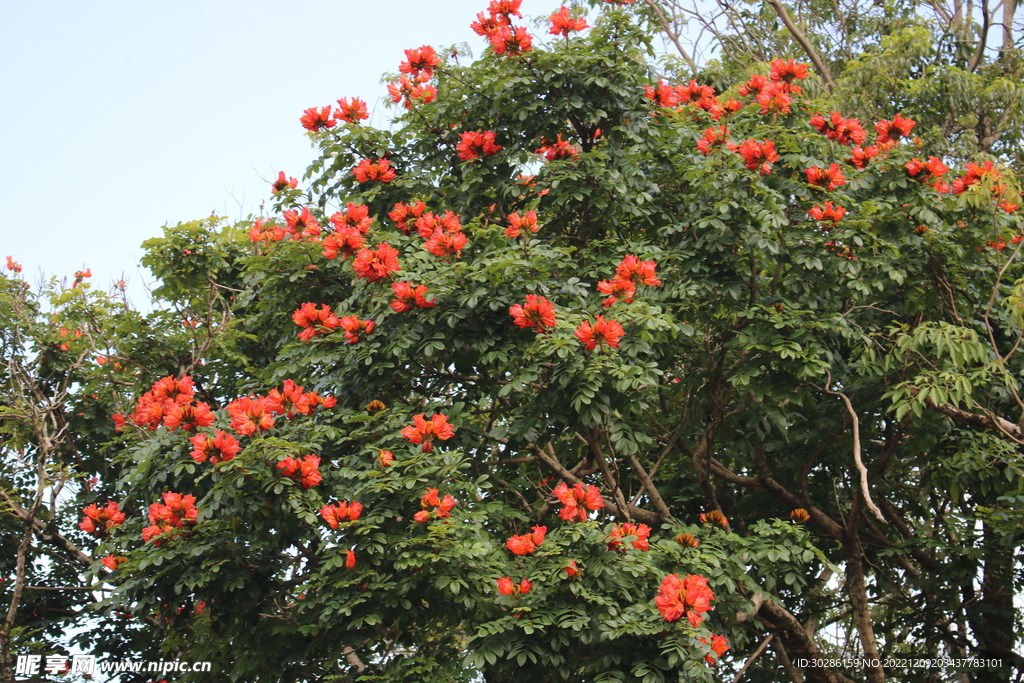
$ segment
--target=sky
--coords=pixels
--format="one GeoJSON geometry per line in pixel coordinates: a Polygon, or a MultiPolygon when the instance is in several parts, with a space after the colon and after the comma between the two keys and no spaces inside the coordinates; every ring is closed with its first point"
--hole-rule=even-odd
{"type": "MultiPolygon", "coordinates": [[[[46,3],[0,2],[0,198],[6,218],[0,226],[0,268],[8,254],[24,266],[23,276],[34,283],[48,276],[71,277],[74,271],[90,267],[94,286],[106,289],[116,280],[126,278],[133,299],[146,298],[143,282],[150,275],[137,267],[143,240],[160,235],[163,227],[216,214],[237,220],[257,212],[269,195],[269,182],[281,170],[299,179],[315,153],[298,120],[306,107],[334,105],[340,97],[362,97],[373,111],[372,125],[385,125],[396,110],[384,107],[387,92],[381,75],[396,72],[407,48],[465,43],[479,56],[486,43],[468,27],[488,0],[446,0],[442,2],[327,0],[179,0],[159,3],[106,0],[90,3],[56,0],[46,3]]],[[[555,0],[524,0],[523,14],[546,18],[562,4],[555,0]]]]}

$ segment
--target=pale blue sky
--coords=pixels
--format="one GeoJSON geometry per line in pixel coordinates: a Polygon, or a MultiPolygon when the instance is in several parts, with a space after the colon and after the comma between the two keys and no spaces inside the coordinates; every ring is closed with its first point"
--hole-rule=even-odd
{"type": "MultiPolygon", "coordinates": [[[[306,107],[332,105],[340,97],[360,96],[376,109],[373,122],[383,125],[395,110],[385,108],[382,74],[396,71],[406,48],[467,42],[478,55],[486,43],[468,27],[488,0],[411,1],[299,0],[179,0],[161,3],[108,0],[87,3],[58,0],[43,2],[0,2],[0,196],[4,220],[0,224],[0,261],[9,254],[25,266],[24,275],[34,282],[41,274],[66,276],[83,267],[92,268],[94,285],[105,287],[125,273],[137,302],[142,291],[136,266],[142,241],[159,233],[162,226],[218,213],[236,219],[256,211],[269,194],[268,182],[280,169],[299,179],[314,153],[298,120],[306,107]]],[[[557,0],[524,0],[523,14],[544,18],[561,5],[557,0]]]]}

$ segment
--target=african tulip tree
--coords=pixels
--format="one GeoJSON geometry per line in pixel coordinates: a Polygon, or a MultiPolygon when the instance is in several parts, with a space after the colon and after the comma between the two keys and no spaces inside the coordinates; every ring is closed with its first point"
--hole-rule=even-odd
{"type": "MultiPolygon", "coordinates": [[[[1014,495],[1019,494],[1021,301],[1019,192],[996,164],[950,169],[913,139],[914,122],[895,110],[885,121],[860,122],[815,104],[819,76],[795,59],[779,59],[721,93],[699,82],[672,84],[652,79],[631,7],[608,6],[588,23],[559,12],[548,44],[521,25],[518,2],[494,2],[473,25],[488,47],[469,65],[427,46],[408,50],[390,89],[398,113],[390,129],[373,128],[351,113],[350,92],[333,107],[311,108],[300,119],[320,152],[306,174],[307,190],[275,182],[276,213],[242,226],[190,223],[149,242],[146,262],[163,282],[158,294],[193,312],[216,301],[225,321],[186,372],[152,376],[123,415],[117,501],[130,514],[99,541],[95,572],[115,588],[109,602],[148,622],[167,652],[213,663],[224,679],[512,681],[711,680],[771,645],[743,674],[751,680],[778,680],[778,666],[796,681],[883,680],[917,675],[873,664],[843,668],[827,662],[844,648],[867,657],[984,657],[967,675],[995,681],[1019,664],[999,629],[1013,633],[1014,495]]],[[[213,314],[189,318],[202,329],[213,314]]]]}

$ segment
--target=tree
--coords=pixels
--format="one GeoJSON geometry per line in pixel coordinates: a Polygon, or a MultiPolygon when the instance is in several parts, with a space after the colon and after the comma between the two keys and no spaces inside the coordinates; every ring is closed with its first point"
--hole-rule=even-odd
{"type": "Polygon", "coordinates": [[[517,3],[502,3],[477,19],[490,47],[470,65],[426,47],[410,50],[390,91],[401,112],[388,131],[365,126],[358,99],[307,110],[301,120],[319,150],[302,191],[283,174],[274,187],[277,215],[236,226],[214,219],[177,226],[145,246],[168,309],[131,343],[110,340],[88,378],[120,396],[115,464],[87,517],[115,521],[92,547],[93,576],[112,588],[101,609],[131,614],[166,655],[213,662],[217,677],[238,680],[650,681],[728,678],[814,680],[1005,680],[1022,664],[1013,651],[1015,575],[1019,568],[1021,403],[1017,352],[1022,334],[1019,191],[996,164],[973,164],[953,173],[914,136],[915,122],[892,111],[868,134],[856,120],[824,110],[801,90],[815,78],[803,63],[781,59],[720,91],[694,81],[673,85],[650,78],[649,43],[632,7],[608,6],[585,33],[572,12],[553,16],[550,46],[517,27],[517,3]],[[874,664],[840,667],[830,659],[976,658],[935,669],[874,664]],[[141,368],[130,393],[110,382],[127,368],[141,368]]]}

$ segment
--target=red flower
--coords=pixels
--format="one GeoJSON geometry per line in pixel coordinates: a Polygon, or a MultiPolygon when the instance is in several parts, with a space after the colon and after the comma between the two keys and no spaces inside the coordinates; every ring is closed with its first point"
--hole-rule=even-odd
{"type": "Polygon", "coordinates": [[[350,550],[346,550],[346,556],[345,565],[347,569],[352,570],[356,567],[356,557],[354,551],[350,550]]]}
{"type": "Polygon", "coordinates": [[[514,238],[519,237],[523,229],[529,230],[531,233],[535,233],[539,230],[536,211],[528,211],[521,217],[518,212],[514,212],[508,216],[509,226],[505,231],[505,235],[510,238],[514,238]]]}
{"type": "Polygon", "coordinates": [[[499,55],[518,56],[532,50],[532,38],[524,27],[499,26],[487,36],[495,53],[499,55]]]}
{"type": "Polygon", "coordinates": [[[738,94],[741,96],[753,95],[755,97],[771,85],[767,77],[760,75],[754,75],[743,85],[739,89],[738,94]]]}
{"type": "MultiPolygon", "coordinates": [[[[999,169],[995,168],[993,162],[989,161],[981,165],[974,163],[967,163],[967,173],[953,182],[953,192],[958,195],[963,193],[969,187],[979,183],[987,179],[993,181],[998,180],[1001,176],[999,169]]],[[[994,186],[993,191],[997,190],[999,186],[994,186]]]]}
{"type": "Polygon", "coordinates": [[[307,489],[317,485],[322,482],[322,476],[319,472],[320,457],[312,455],[307,455],[300,460],[289,456],[277,463],[277,469],[286,477],[294,479],[307,489]]]}
{"type": "Polygon", "coordinates": [[[278,178],[272,185],[272,192],[276,194],[290,188],[295,189],[297,186],[297,179],[293,178],[286,178],[285,172],[279,171],[278,178]]]}
{"type": "Polygon", "coordinates": [[[421,448],[422,452],[429,453],[433,451],[433,440],[447,440],[454,436],[453,428],[449,425],[447,416],[442,414],[433,414],[429,420],[425,420],[425,414],[414,415],[414,425],[407,426],[402,431],[402,436],[416,445],[422,444],[421,448]]]}
{"type": "Polygon", "coordinates": [[[508,19],[509,16],[515,16],[521,18],[520,7],[522,0],[491,0],[488,7],[488,11],[492,16],[501,15],[508,19]]]}
{"type": "Polygon", "coordinates": [[[125,513],[121,512],[117,503],[109,500],[105,507],[101,508],[94,504],[89,505],[82,510],[84,516],[78,527],[82,530],[100,537],[105,536],[108,530],[121,525],[126,519],[125,513]]]}
{"type": "Polygon", "coordinates": [[[854,147],[851,151],[852,157],[846,161],[857,169],[865,169],[871,159],[875,158],[879,154],[880,150],[877,144],[866,148],[861,148],[860,146],[854,147]]]}
{"type": "Polygon", "coordinates": [[[283,239],[286,233],[284,229],[272,221],[266,221],[261,218],[256,220],[249,232],[249,236],[252,242],[267,241],[279,241],[283,239]]]}
{"type": "Polygon", "coordinates": [[[624,523],[616,525],[611,533],[608,537],[608,546],[609,550],[622,550],[622,539],[631,536],[635,536],[636,540],[630,542],[633,547],[642,551],[649,551],[649,539],[651,528],[644,524],[624,523]]]}
{"type": "Polygon", "coordinates": [[[428,240],[437,235],[447,233],[456,233],[461,232],[462,228],[459,218],[452,211],[446,211],[443,215],[435,214],[431,212],[426,213],[417,219],[415,223],[418,233],[423,239],[428,240]]]}
{"type": "Polygon", "coordinates": [[[376,282],[388,277],[391,273],[401,270],[397,257],[399,253],[386,242],[378,245],[376,249],[362,249],[356,256],[353,262],[353,267],[359,277],[366,279],[371,282],[376,282]]]}
{"type": "Polygon", "coordinates": [[[790,106],[792,99],[784,88],[772,84],[766,88],[756,96],[756,100],[761,106],[761,115],[770,113],[777,114],[786,114],[791,112],[790,106]]]}
{"type": "Polygon", "coordinates": [[[574,19],[570,17],[569,9],[567,6],[563,6],[549,17],[550,25],[549,33],[555,35],[561,35],[568,38],[570,32],[581,31],[590,27],[584,18],[578,18],[574,19]]]}
{"type": "Polygon", "coordinates": [[[308,208],[303,208],[301,213],[295,210],[287,210],[283,213],[287,228],[287,233],[293,235],[293,240],[299,240],[303,238],[314,238],[320,234],[321,228],[317,221],[308,208]]]}
{"type": "Polygon", "coordinates": [[[635,290],[635,285],[630,281],[616,277],[611,280],[603,280],[598,283],[597,290],[602,293],[610,295],[603,302],[604,307],[608,308],[619,300],[624,299],[626,303],[632,303],[635,290]]]}
{"type": "Polygon", "coordinates": [[[575,330],[575,335],[587,350],[594,350],[599,342],[602,341],[609,346],[615,348],[619,348],[619,341],[624,334],[622,326],[614,320],[605,320],[603,314],[596,317],[595,323],[592,327],[589,321],[585,321],[575,330]]]}
{"type": "MultiPolygon", "coordinates": [[[[446,518],[451,516],[451,511],[457,504],[454,498],[450,495],[445,495],[443,499],[439,499],[438,489],[434,488],[428,488],[426,492],[421,498],[421,506],[423,509],[414,515],[414,521],[421,523],[428,521],[431,517],[435,515],[439,518],[446,518]]],[[[429,452],[426,448],[424,452],[429,452]]]]}
{"type": "Polygon", "coordinates": [[[165,377],[154,383],[151,389],[140,398],[130,420],[135,424],[152,430],[164,422],[165,417],[175,406],[191,404],[193,400],[195,389],[192,381],[188,375],[176,380],[173,376],[165,377]]]}
{"type": "Polygon", "coordinates": [[[536,327],[538,332],[542,333],[549,327],[555,327],[555,309],[552,303],[544,297],[531,294],[527,296],[525,305],[517,304],[510,307],[510,312],[516,325],[523,328],[530,327],[536,327]]]}
{"type": "Polygon", "coordinates": [[[345,339],[348,344],[354,344],[360,341],[363,335],[371,334],[376,325],[375,321],[369,320],[361,320],[355,316],[345,316],[340,319],[340,325],[345,331],[345,339]]]}
{"type": "MultiPolygon", "coordinates": [[[[707,664],[714,665],[729,648],[728,639],[721,635],[712,634],[711,648],[712,652],[705,655],[704,659],[707,664]]],[[[708,644],[707,640],[703,638],[699,638],[700,642],[706,645],[708,644]]]]}
{"type": "Polygon", "coordinates": [[[431,513],[426,510],[421,510],[414,514],[413,518],[416,523],[423,523],[427,521],[431,518],[431,513]]]}
{"type": "Polygon", "coordinates": [[[231,417],[231,426],[233,430],[242,435],[249,436],[258,432],[269,430],[274,424],[274,419],[272,413],[272,406],[266,397],[249,396],[239,398],[229,404],[226,408],[231,417]]]}
{"type": "Polygon", "coordinates": [[[497,586],[499,594],[504,595],[512,595],[515,591],[516,587],[510,577],[507,576],[497,579],[497,586]]]}
{"type": "Polygon", "coordinates": [[[766,175],[771,172],[771,164],[778,160],[779,156],[776,152],[774,146],[774,142],[765,140],[759,143],[753,140],[747,140],[740,145],[737,151],[742,157],[747,168],[751,170],[759,170],[760,175],[766,175]]]}
{"type": "Polygon", "coordinates": [[[190,439],[194,449],[189,453],[196,463],[201,463],[209,459],[211,466],[223,461],[228,461],[234,458],[241,449],[239,442],[231,435],[218,429],[213,437],[207,434],[198,434],[190,439]]]}
{"type": "Polygon", "coordinates": [[[895,118],[891,121],[884,121],[876,122],[875,127],[878,136],[876,141],[879,145],[891,142],[898,142],[901,138],[908,137],[910,132],[915,127],[916,122],[910,119],[902,118],[901,114],[897,114],[895,118]]]}
{"type": "Polygon", "coordinates": [[[587,510],[598,510],[606,506],[597,487],[590,485],[585,486],[581,483],[577,483],[570,489],[565,482],[562,482],[551,492],[564,506],[558,514],[561,519],[568,521],[587,521],[587,510]]]}
{"type": "Polygon", "coordinates": [[[697,148],[703,155],[707,156],[716,148],[725,143],[728,134],[728,130],[726,126],[710,127],[704,131],[703,136],[697,143],[697,148]]]}
{"type": "Polygon", "coordinates": [[[283,414],[290,419],[295,413],[306,414],[311,413],[313,407],[310,402],[311,394],[303,393],[303,388],[290,379],[286,379],[281,390],[275,389],[271,390],[267,397],[268,404],[275,415],[283,414]]]}
{"type": "Polygon", "coordinates": [[[651,100],[663,108],[676,107],[679,103],[679,95],[675,88],[661,80],[654,86],[646,86],[644,94],[646,98],[651,100]]]}
{"type": "Polygon", "coordinates": [[[202,402],[195,404],[175,404],[169,408],[164,416],[163,423],[170,431],[180,426],[185,431],[193,431],[200,427],[207,427],[212,425],[215,418],[207,403],[202,402]]]}
{"type": "Polygon", "coordinates": [[[292,321],[303,329],[297,336],[304,341],[309,341],[315,336],[329,334],[340,325],[340,321],[335,314],[331,312],[330,306],[326,305],[318,306],[312,303],[303,303],[292,315],[292,321]]]}
{"type": "Polygon", "coordinates": [[[358,163],[353,172],[357,182],[362,183],[377,180],[384,183],[394,180],[396,176],[396,172],[391,168],[390,163],[387,159],[379,159],[375,162],[372,162],[368,159],[363,159],[358,163]]]}
{"type": "Polygon", "coordinates": [[[385,468],[389,467],[394,463],[395,459],[392,452],[388,450],[380,450],[378,454],[378,462],[381,467],[385,468]]]}
{"type": "Polygon", "coordinates": [[[997,203],[997,207],[1009,214],[1014,212],[1021,207],[1019,204],[1012,203],[1007,200],[1002,200],[997,203]]]}
{"type": "Polygon", "coordinates": [[[438,506],[437,513],[437,517],[450,517],[450,512],[457,504],[456,500],[450,495],[446,494],[438,506]]]}
{"type": "Polygon", "coordinates": [[[162,496],[164,502],[150,505],[148,516],[150,526],[142,530],[143,540],[146,542],[175,528],[181,528],[195,523],[198,511],[195,506],[196,498],[190,495],[184,495],[172,492],[165,492],[162,496]]]}
{"type": "Polygon", "coordinates": [[[388,215],[392,220],[396,222],[398,229],[405,234],[409,234],[413,228],[408,223],[409,220],[417,219],[422,216],[426,208],[426,204],[421,200],[415,204],[404,204],[400,202],[395,204],[393,209],[388,215]]]}
{"type": "Polygon", "coordinates": [[[122,563],[128,562],[128,557],[123,556],[106,555],[101,561],[106,568],[112,571],[116,570],[122,563]]]}
{"type": "Polygon", "coordinates": [[[324,128],[330,128],[336,126],[336,120],[332,118],[331,106],[321,108],[319,112],[315,107],[304,110],[304,115],[299,119],[304,128],[313,131],[319,131],[324,128]]]}
{"type": "Polygon", "coordinates": [[[355,502],[342,501],[331,505],[327,505],[320,509],[320,514],[332,529],[337,529],[340,523],[346,521],[355,521],[359,519],[363,510],[363,504],[355,502]]]}
{"type": "Polygon", "coordinates": [[[434,49],[430,46],[422,46],[422,48],[405,50],[406,60],[400,64],[399,71],[414,77],[422,77],[429,78],[433,76],[433,70],[440,63],[440,59],[434,49]]]}
{"type": "Polygon", "coordinates": [[[530,535],[524,535],[512,536],[506,543],[506,547],[516,555],[525,555],[534,552],[536,546],[532,540],[530,535]]]}
{"type": "Polygon", "coordinates": [[[620,264],[616,267],[617,278],[623,280],[627,280],[631,282],[635,285],[660,286],[662,283],[656,278],[655,271],[657,264],[653,261],[645,261],[641,262],[635,255],[627,255],[620,264]]]}
{"type": "Polygon", "coordinates": [[[323,257],[333,260],[340,254],[345,259],[363,249],[366,241],[357,228],[346,226],[337,229],[323,240],[323,257]]]}
{"type": "Polygon", "coordinates": [[[463,132],[460,137],[460,142],[457,146],[458,157],[465,162],[483,156],[490,156],[494,155],[504,147],[495,144],[496,134],[490,131],[463,132]]]}
{"type": "Polygon", "coordinates": [[[337,212],[330,217],[330,221],[336,230],[346,227],[355,228],[359,233],[364,235],[370,231],[373,220],[369,215],[369,207],[363,205],[359,205],[349,202],[344,213],[337,212]]]}
{"type": "Polygon", "coordinates": [[[840,167],[836,164],[832,163],[827,170],[814,166],[805,171],[807,182],[812,185],[823,187],[829,191],[835,190],[838,186],[845,185],[847,182],[840,167]]]}
{"type": "Polygon", "coordinates": [[[391,284],[396,297],[390,304],[395,311],[400,313],[408,311],[415,307],[424,308],[436,306],[436,302],[426,300],[425,295],[429,291],[426,285],[421,285],[414,287],[409,283],[405,282],[398,282],[391,284]]]}
{"type": "Polygon", "coordinates": [[[509,26],[511,22],[507,15],[503,14],[492,14],[488,17],[482,12],[476,15],[476,21],[470,24],[470,28],[480,36],[487,37],[494,31],[503,26],[509,26]]]}
{"type": "Polygon", "coordinates": [[[796,63],[793,59],[786,61],[778,59],[771,62],[771,70],[770,77],[772,81],[785,87],[787,91],[797,94],[801,93],[801,88],[792,84],[795,80],[808,78],[808,65],[800,63],[796,63]]]}
{"type": "Polygon", "coordinates": [[[680,579],[677,573],[665,577],[659,589],[659,594],[654,600],[659,611],[667,621],[675,621],[685,615],[693,627],[697,628],[703,620],[703,613],[710,610],[710,600],[714,599],[714,594],[707,586],[707,580],[704,576],[690,574],[684,579],[680,579]]]}
{"type": "Polygon", "coordinates": [[[524,595],[530,592],[532,589],[533,583],[528,579],[524,578],[521,582],[518,588],[520,594],[524,595]]]}
{"type": "Polygon", "coordinates": [[[837,205],[833,206],[832,201],[826,201],[823,209],[821,206],[815,206],[809,210],[809,214],[816,220],[821,221],[831,221],[833,225],[837,224],[847,213],[846,209],[837,205]]]}
{"type": "Polygon", "coordinates": [[[335,112],[335,116],[339,119],[349,123],[355,123],[369,118],[369,113],[365,101],[359,98],[343,98],[338,100],[339,109],[335,112]]]}
{"type": "Polygon", "coordinates": [[[435,101],[437,93],[436,87],[424,84],[426,77],[422,75],[411,80],[405,76],[400,77],[399,81],[388,84],[387,88],[393,103],[404,101],[405,109],[411,109],[414,102],[427,103],[435,101]]]}
{"type": "Polygon", "coordinates": [[[866,134],[857,119],[844,119],[839,112],[832,112],[828,120],[818,113],[810,119],[810,125],[830,139],[845,145],[861,145],[866,138],[866,134]]]}
{"type": "Polygon", "coordinates": [[[547,161],[553,161],[563,159],[573,159],[578,156],[579,150],[566,141],[562,141],[562,135],[558,133],[556,143],[547,143],[542,140],[542,146],[536,150],[536,154],[543,154],[547,161]]]}
{"type": "Polygon", "coordinates": [[[6,268],[11,271],[15,273],[19,273],[22,271],[22,267],[20,263],[15,262],[11,256],[6,256],[6,268]]]}
{"type": "Polygon", "coordinates": [[[462,249],[467,245],[467,238],[460,232],[452,234],[436,234],[423,244],[424,248],[430,253],[439,257],[444,257],[453,255],[459,256],[462,249]]]}
{"type": "Polygon", "coordinates": [[[533,543],[538,547],[542,544],[547,532],[547,526],[531,526],[532,532],[530,536],[533,543]]]}
{"type": "Polygon", "coordinates": [[[582,572],[579,568],[575,559],[574,559],[569,562],[569,564],[563,568],[568,578],[574,578],[582,572]]]}

